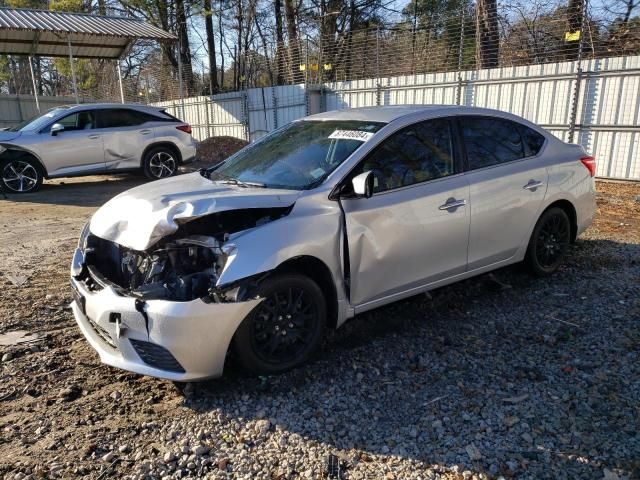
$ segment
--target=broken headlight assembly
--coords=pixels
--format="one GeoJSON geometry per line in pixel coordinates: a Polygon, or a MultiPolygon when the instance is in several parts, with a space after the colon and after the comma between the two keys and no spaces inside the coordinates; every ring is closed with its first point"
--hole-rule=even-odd
{"type": "Polygon", "coordinates": [[[89,221],[85,223],[82,229],[78,243],[78,245],[74,253],[71,265],[71,276],[75,278],[80,276],[84,270],[85,262],[85,252],[87,239],[90,231],[89,226],[90,222],[89,221]]]}
{"type": "Polygon", "coordinates": [[[127,251],[121,258],[121,272],[132,294],[143,298],[166,299],[181,301],[188,301],[208,295],[210,289],[214,287],[225,263],[226,257],[218,241],[213,237],[195,235],[166,243],[163,247],[141,256],[139,252],[127,251]]]}
{"type": "Polygon", "coordinates": [[[213,237],[202,235],[193,235],[185,237],[168,240],[147,251],[138,251],[125,248],[111,242],[107,242],[94,236],[88,236],[87,262],[109,281],[115,284],[128,294],[143,299],[160,299],[176,301],[190,301],[198,298],[209,297],[214,291],[216,283],[226,263],[230,253],[235,251],[233,247],[221,245],[220,241],[213,237]]]}

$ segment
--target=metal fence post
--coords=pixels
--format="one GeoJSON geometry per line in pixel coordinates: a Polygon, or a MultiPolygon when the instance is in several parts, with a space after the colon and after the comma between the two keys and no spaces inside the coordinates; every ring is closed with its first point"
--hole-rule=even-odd
{"type": "Polygon", "coordinates": [[[568,136],[568,142],[573,144],[575,135],[578,110],[578,103],[580,95],[581,85],[583,76],[582,63],[582,58],[584,46],[584,37],[587,15],[588,1],[584,0],[581,22],[580,33],[576,63],[576,77],[572,101],[570,117],[570,122],[568,136]]]}
{"type": "Polygon", "coordinates": [[[275,86],[271,86],[272,96],[272,101],[273,115],[274,129],[278,129],[278,100],[275,86]]]}
{"type": "Polygon", "coordinates": [[[248,97],[248,92],[245,84],[245,88],[242,89],[241,99],[242,111],[242,116],[243,116],[242,120],[244,132],[245,140],[249,142],[251,141],[250,136],[250,117],[248,97]]]}
{"type": "Polygon", "coordinates": [[[204,100],[205,113],[207,126],[207,138],[211,138],[211,124],[209,108],[210,107],[209,102],[210,104],[210,97],[204,100]]]}
{"type": "Polygon", "coordinates": [[[456,98],[456,104],[461,106],[462,95],[462,91],[463,85],[461,73],[463,60],[464,36],[465,12],[463,5],[461,8],[461,20],[460,33],[459,44],[458,63],[457,67],[458,73],[458,82],[456,98]]]}
{"type": "Polygon", "coordinates": [[[376,105],[379,106],[381,105],[381,97],[382,95],[380,78],[379,47],[380,34],[379,29],[379,25],[376,28],[376,105]]]}
{"type": "Polygon", "coordinates": [[[304,85],[305,107],[305,116],[308,116],[310,111],[310,101],[308,81],[309,71],[309,38],[308,33],[305,38],[305,66],[304,73],[305,71],[304,80],[304,85]]]}

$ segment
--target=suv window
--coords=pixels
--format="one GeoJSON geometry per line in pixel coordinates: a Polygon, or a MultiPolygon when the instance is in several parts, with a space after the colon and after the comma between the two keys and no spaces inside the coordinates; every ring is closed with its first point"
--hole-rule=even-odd
{"type": "Polygon", "coordinates": [[[450,121],[446,119],[435,119],[414,124],[393,134],[374,150],[360,165],[356,170],[356,175],[369,170],[373,171],[375,176],[374,185],[374,193],[419,183],[450,175],[455,173],[455,167],[453,149],[453,138],[450,121]]]}
{"type": "Polygon", "coordinates": [[[150,121],[159,121],[160,119],[152,115],[134,110],[121,108],[122,109],[106,109],[98,110],[98,128],[111,128],[137,126],[150,121]]]}
{"type": "Polygon", "coordinates": [[[509,120],[487,117],[466,117],[459,117],[470,170],[477,169],[525,158],[525,152],[520,130],[520,125],[509,120]]]}
{"type": "Polygon", "coordinates": [[[64,126],[64,131],[90,130],[96,128],[95,117],[95,112],[90,110],[82,111],[76,112],[61,118],[49,125],[44,130],[43,128],[42,133],[49,133],[52,125],[58,123],[64,126]]]}

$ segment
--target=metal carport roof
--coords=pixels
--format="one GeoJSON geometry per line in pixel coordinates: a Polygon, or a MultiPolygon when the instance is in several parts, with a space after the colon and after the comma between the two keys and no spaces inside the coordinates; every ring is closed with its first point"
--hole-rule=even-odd
{"type": "Polygon", "coordinates": [[[6,54],[57,57],[68,57],[69,53],[78,58],[121,58],[135,40],[142,39],[169,42],[177,40],[175,35],[142,21],[130,18],[26,9],[0,8],[0,54],[6,54]]]}

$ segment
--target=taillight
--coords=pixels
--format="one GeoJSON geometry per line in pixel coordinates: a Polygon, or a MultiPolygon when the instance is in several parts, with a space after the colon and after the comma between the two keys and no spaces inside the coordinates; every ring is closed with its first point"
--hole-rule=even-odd
{"type": "Polygon", "coordinates": [[[583,165],[587,168],[589,172],[591,177],[594,177],[596,173],[596,162],[594,157],[592,156],[585,156],[580,159],[583,165]]]}
{"type": "Polygon", "coordinates": [[[192,133],[192,129],[190,125],[188,124],[184,124],[186,125],[180,125],[176,127],[177,129],[186,133],[190,134],[192,133]]]}

